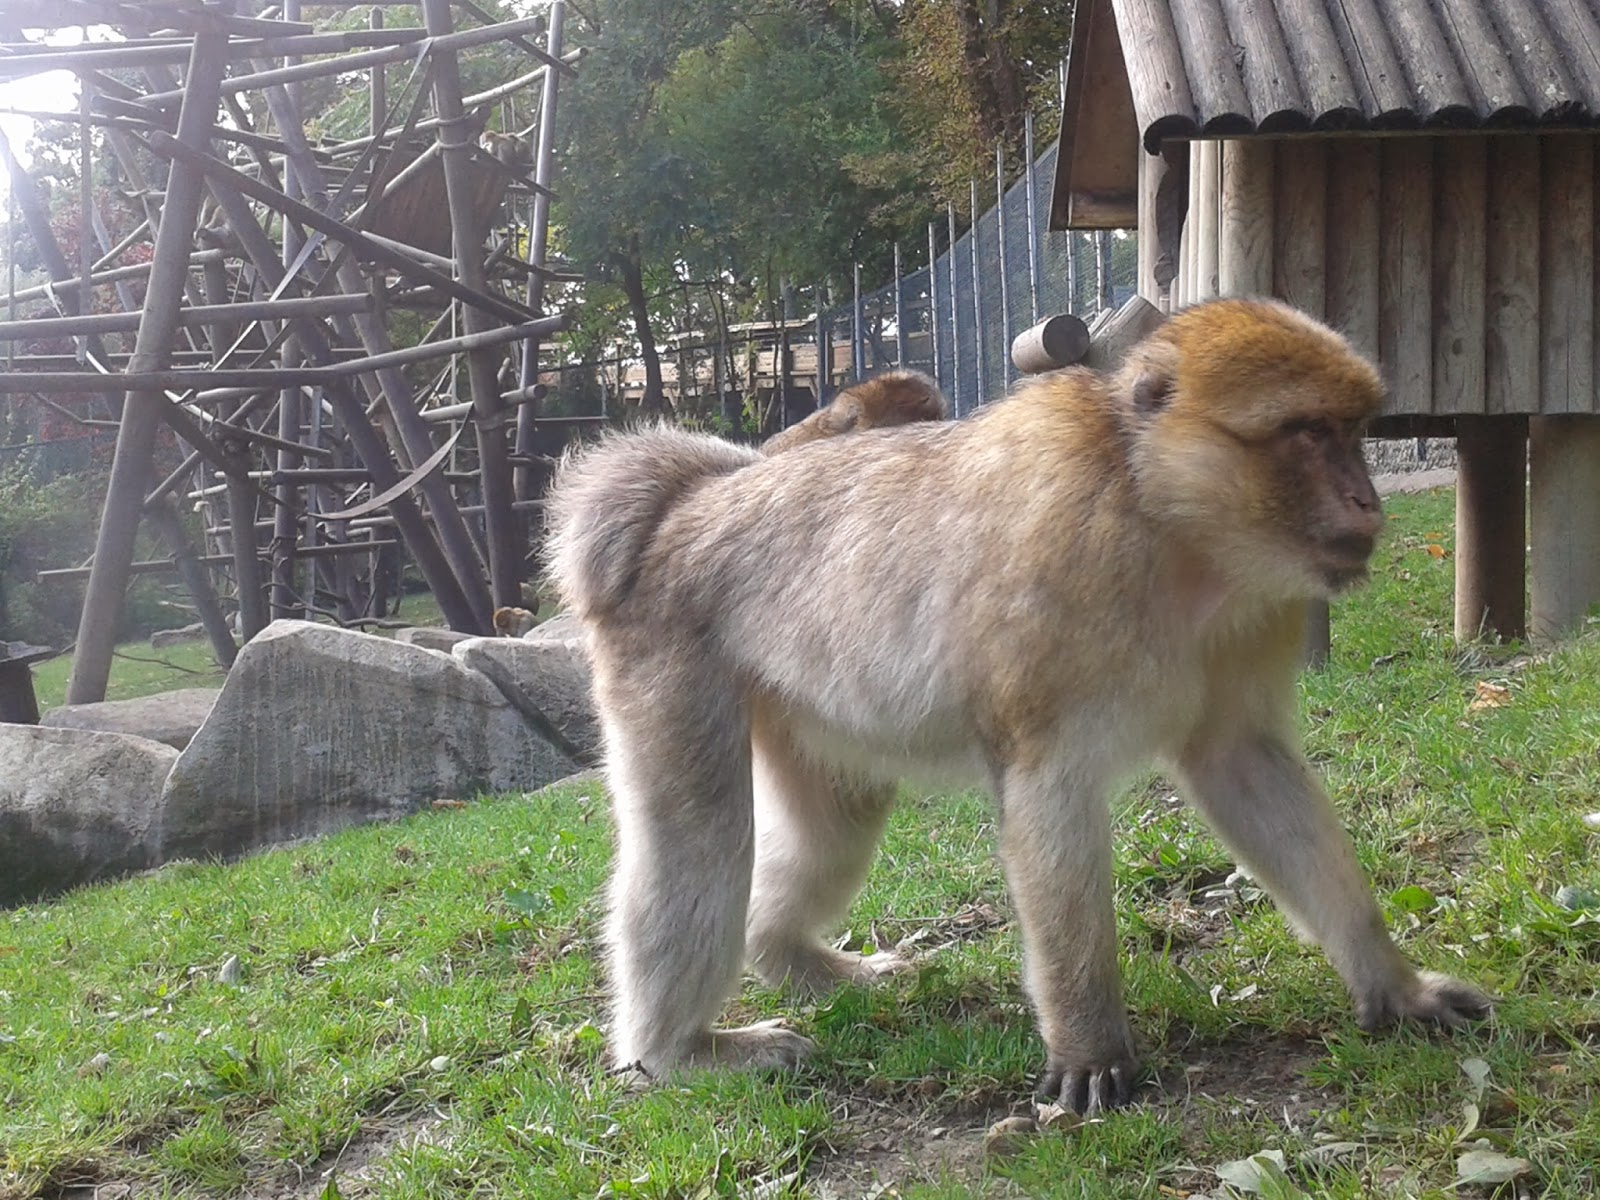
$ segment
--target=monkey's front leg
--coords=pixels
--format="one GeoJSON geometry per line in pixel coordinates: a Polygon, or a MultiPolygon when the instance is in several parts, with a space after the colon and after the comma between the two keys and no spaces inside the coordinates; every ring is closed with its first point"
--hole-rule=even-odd
{"type": "Polygon", "coordinates": [[[1048,1059],[1038,1089],[1039,1095],[1083,1113],[1119,1106],[1129,1100],[1139,1071],[1121,992],[1113,896],[1110,818],[1104,787],[1053,769],[1013,770],[1006,772],[1000,790],[1000,847],[1010,891],[1020,917],[1026,986],[1036,1012],[1048,1059]]]}
{"type": "Polygon", "coordinates": [[[1180,766],[1191,799],[1227,845],[1295,923],[1321,946],[1349,989],[1360,1023],[1369,1030],[1405,1017],[1453,1026],[1486,1015],[1491,1002],[1475,989],[1450,977],[1417,970],[1394,945],[1350,842],[1328,798],[1302,753],[1285,736],[1254,730],[1250,734],[1196,744],[1183,755],[1180,766]]]}

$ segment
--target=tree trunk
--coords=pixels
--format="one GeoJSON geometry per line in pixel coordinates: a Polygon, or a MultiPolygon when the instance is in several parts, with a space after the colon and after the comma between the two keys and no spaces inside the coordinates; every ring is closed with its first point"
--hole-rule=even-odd
{"type": "Polygon", "coordinates": [[[665,410],[663,379],[659,354],[650,321],[647,299],[643,285],[641,254],[636,237],[631,244],[629,254],[617,256],[617,263],[635,325],[645,372],[646,383],[642,403],[643,412],[652,415],[662,415],[665,410]]]}
{"type": "Polygon", "coordinates": [[[958,17],[963,35],[963,53],[976,100],[982,136],[989,145],[1001,140],[1013,143],[1021,128],[1026,108],[1026,92],[1021,70],[1009,55],[1002,36],[1003,17],[1001,0],[963,0],[958,9],[958,17]]]}

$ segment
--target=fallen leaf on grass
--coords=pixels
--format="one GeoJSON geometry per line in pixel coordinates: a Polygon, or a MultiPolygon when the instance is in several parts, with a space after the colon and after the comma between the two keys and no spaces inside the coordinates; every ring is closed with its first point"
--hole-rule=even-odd
{"type": "Polygon", "coordinates": [[[1258,1152],[1248,1158],[1221,1163],[1215,1170],[1220,1180],[1238,1191],[1260,1195],[1270,1200],[1292,1200],[1306,1195],[1290,1181],[1286,1174],[1286,1157],[1280,1149],[1272,1148],[1258,1152]]]}
{"type": "MultiPolygon", "coordinates": [[[[1530,1172],[1533,1165],[1526,1159],[1508,1156],[1492,1150],[1474,1148],[1460,1155],[1457,1161],[1457,1185],[1504,1184],[1530,1172]]],[[[1480,1146],[1488,1143],[1479,1141],[1480,1146]]]]}
{"type": "Polygon", "coordinates": [[[1009,1157],[1018,1153],[1029,1136],[1038,1132],[1039,1126],[1033,1118],[1024,1116],[1011,1116],[1003,1119],[990,1126],[985,1135],[984,1142],[984,1154],[994,1157],[1009,1157]]]}
{"type": "Polygon", "coordinates": [[[1448,552],[1442,545],[1431,542],[1427,542],[1424,547],[1427,553],[1435,559],[1441,560],[1447,557],[1448,552]]]}
{"type": "Polygon", "coordinates": [[[1475,697],[1466,708],[1468,712],[1509,706],[1513,700],[1510,688],[1504,685],[1480,680],[1475,684],[1475,697]]]}
{"type": "Polygon", "coordinates": [[[1566,910],[1576,912],[1585,912],[1600,909],[1600,896],[1587,888],[1571,885],[1562,885],[1555,894],[1554,898],[1557,905],[1566,910]]]}

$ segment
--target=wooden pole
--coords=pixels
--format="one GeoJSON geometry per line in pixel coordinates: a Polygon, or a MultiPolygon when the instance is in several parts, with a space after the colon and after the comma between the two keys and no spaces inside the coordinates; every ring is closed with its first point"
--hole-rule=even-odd
{"type": "MultiPolygon", "coordinates": [[[[73,704],[103,701],[137,532],[151,470],[151,456],[164,400],[157,392],[143,391],[127,394],[95,550],[94,566],[85,594],[66,702],[73,704]]],[[[174,336],[177,311],[183,299],[190,251],[205,177],[194,163],[179,160],[171,163],[143,314],[129,368],[135,373],[162,369],[174,336]]],[[[208,31],[196,35],[177,125],[177,140],[190,145],[204,145],[217,112],[227,35],[208,31]]]]}
{"type": "Polygon", "coordinates": [[[1457,474],[1454,632],[1457,640],[1466,641],[1488,634],[1504,641],[1526,637],[1526,579],[1528,431],[1526,418],[1512,415],[1491,417],[1464,414],[1456,419],[1457,474]]]}
{"type": "Polygon", "coordinates": [[[191,598],[211,646],[216,663],[225,669],[231,668],[237,653],[237,647],[209,574],[196,551],[184,527],[174,502],[168,497],[148,507],[147,514],[153,526],[167,544],[177,570],[191,598]]]}
{"type": "Polygon", "coordinates": [[[1590,606],[1600,601],[1600,418],[1589,415],[1531,417],[1529,423],[1530,490],[1529,519],[1531,551],[1531,631],[1535,637],[1558,638],[1579,630],[1590,606]]]}
{"type": "MultiPolygon", "coordinates": [[[[468,351],[468,370],[473,402],[493,605],[514,606],[520,603],[523,560],[517,546],[517,523],[511,506],[515,499],[495,355],[489,348],[468,351]]],[[[475,189],[472,171],[472,144],[467,139],[458,65],[452,54],[441,54],[434,60],[433,91],[436,110],[443,122],[437,135],[442,153],[457,279],[476,294],[488,292],[483,263],[483,233],[475,219],[475,189]]],[[[454,32],[449,0],[423,0],[424,20],[432,38],[445,38],[454,32]]],[[[486,315],[471,305],[463,306],[463,320],[467,334],[487,332],[493,325],[486,315]]]]}

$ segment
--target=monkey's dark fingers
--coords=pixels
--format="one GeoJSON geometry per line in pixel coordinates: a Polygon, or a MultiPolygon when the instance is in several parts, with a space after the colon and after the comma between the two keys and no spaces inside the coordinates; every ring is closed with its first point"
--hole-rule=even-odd
{"type": "Polygon", "coordinates": [[[1123,1106],[1131,1101],[1138,1074],[1137,1065],[1130,1062],[1107,1067],[1048,1067],[1036,1090],[1036,1096],[1041,1100],[1060,1104],[1081,1115],[1092,1115],[1123,1106]]]}

